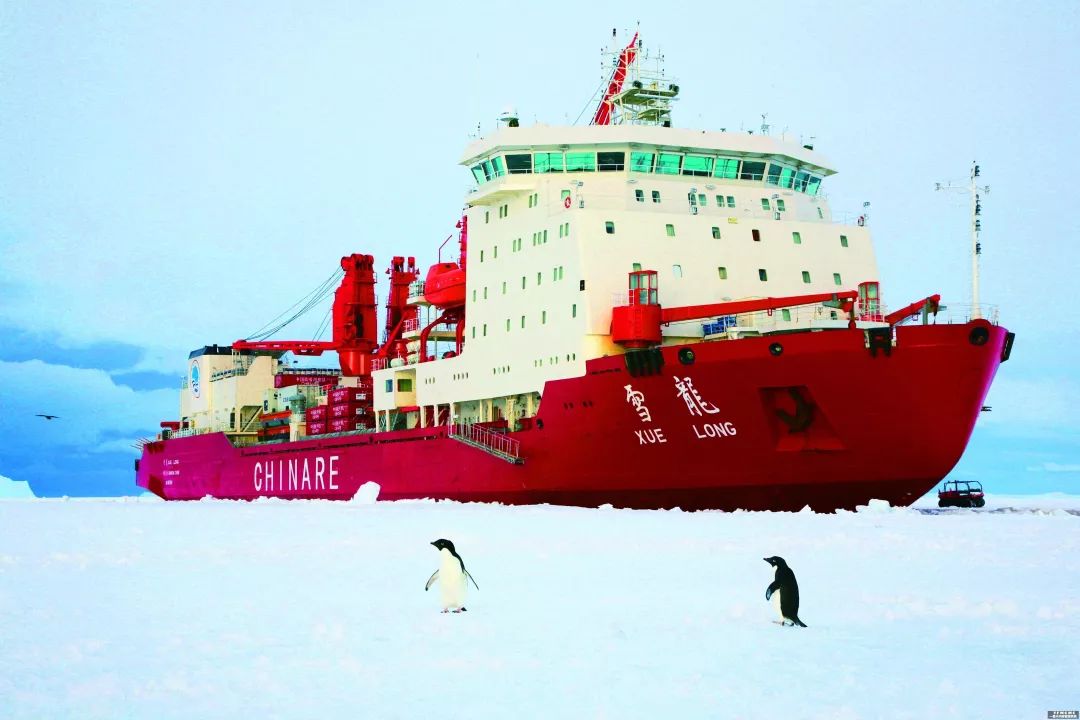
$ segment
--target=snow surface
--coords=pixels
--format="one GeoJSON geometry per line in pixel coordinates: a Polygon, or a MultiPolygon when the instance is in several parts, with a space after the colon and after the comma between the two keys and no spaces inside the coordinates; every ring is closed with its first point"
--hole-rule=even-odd
{"type": "Polygon", "coordinates": [[[35,496],[27,482],[14,480],[0,474],[0,499],[18,498],[19,499],[34,498],[35,496]]]}
{"type": "Polygon", "coordinates": [[[1045,718],[1047,709],[1080,709],[1080,498],[1061,497],[995,499],[980,511],[872,507],[858,513],[686,513],[418,502],[338,503],[286,501],[166,503],[150,499],[0,501],[0,718],[434,718],[1045,718]],[[451,538],[481,587],[470,591],[467,613],[440,615],[438,593],[422,589],[439,560],[430,540],[451,538]],[[763,593],[773,573],[762,557],[785,556],[799,580],[805,629],[780,628],[763,593]]]}

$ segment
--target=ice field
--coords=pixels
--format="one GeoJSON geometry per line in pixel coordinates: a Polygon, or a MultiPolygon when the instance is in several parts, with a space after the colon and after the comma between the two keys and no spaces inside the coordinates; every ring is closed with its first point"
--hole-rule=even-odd
{"type": "Polygon", "coordinates": [[[1045,718],[1047,710],[1080,709],[1080,498],[1067,496],[992,498],[982,511],[870,508],[858,513],[690,513],[432,503],[220,502],[166,503],[150,499],[0,501],[0,718],[432,718],[1045,718]],[[470,589],[468,613],[440,615],[437,592],[422,589],[439,560],[431,540],[453,539],[481,590],[470,589]],[[784,556],[800,581],[804,629],[779,627],[764,593],[774,574],[762,557],[784,556]]]}

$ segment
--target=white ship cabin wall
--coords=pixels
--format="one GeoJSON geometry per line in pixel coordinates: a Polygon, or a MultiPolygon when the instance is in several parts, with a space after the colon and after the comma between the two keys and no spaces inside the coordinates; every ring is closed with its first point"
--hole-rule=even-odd
{"type": "MultiPolygon", "coordinates": [[[[538,127],[505,129],[468,147],[462,161],[479,185],[467,198],[468,244],[465,346],[461,356],[376,373],[376,411],[403,406],[387,394],[383,378],[412,379],[416,406],[451,406],[455,418],[476,421],[532,415],[547,380],[583,375],[586,359],[625,352],[610,340],[611,306],[626,303],[629,273],[635,269],[658,270],[660,304],[670,307],[771,296],[799,295],[855,289],[860,282],[878,280],[876,261],[866,227],[834,223],[821,181],[834,172],[818,152],[770,137],[645,126],[538,127]]],[[[664,327],[665,344],[702,338],[702,320],[664,327]]]]}
{"type": "Polygon", "coordinates": [[[257,423],[251,423],[252,417],[262,411],[266,388],[272,388],[278,367],[277,359],[267,354],[235,353],[227,346],[208,346],[190,353],[187,374],[181,390],[180,418],[189,430],[196,432],[258,430],[257,423]]]}

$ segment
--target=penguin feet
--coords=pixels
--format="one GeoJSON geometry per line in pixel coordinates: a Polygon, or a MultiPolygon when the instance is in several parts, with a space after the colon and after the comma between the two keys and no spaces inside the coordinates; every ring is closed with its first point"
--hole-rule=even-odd
{"type": "Polygon", "coordinates": [[[441,614],[446,614],[450,612],[449,609],[445,609],[441,610],[441,614]]]}

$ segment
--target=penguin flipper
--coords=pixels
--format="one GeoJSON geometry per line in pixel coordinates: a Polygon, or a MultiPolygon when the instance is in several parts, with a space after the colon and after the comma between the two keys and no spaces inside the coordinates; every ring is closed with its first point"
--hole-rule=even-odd
{"type": "Polygon", "coordinates": [[[767,600],[771,599],[771,595],[780,588],[780,582],[774,580],[767,588],[765,595],[767,600]]]}
{"type": "Polygon", "coordinates": [[[425,587],[425,591],[429,590],[429,589],[434,583],[438,578],[439,572],[437,569],[431,576],[426,583],[425,587]]]}
{"type": "Polygon", "coordinates": [[[465,573],[466,577],[471,581],[476,589],[479,590],[479,588],[475,580],[470,573],[466,570],[465,573]]]}

